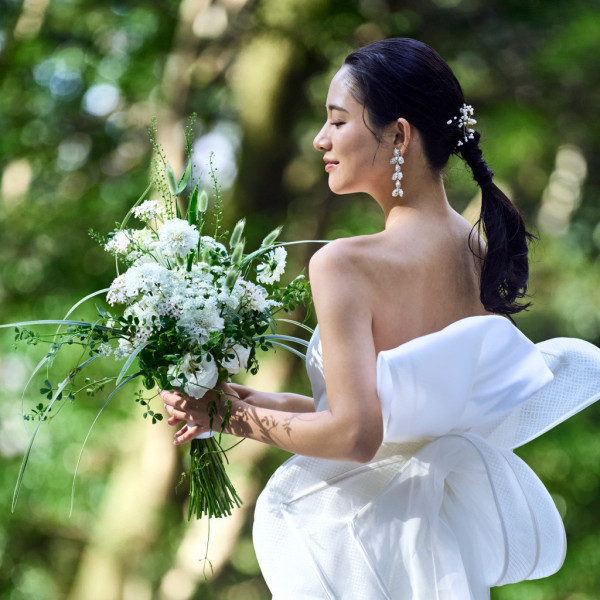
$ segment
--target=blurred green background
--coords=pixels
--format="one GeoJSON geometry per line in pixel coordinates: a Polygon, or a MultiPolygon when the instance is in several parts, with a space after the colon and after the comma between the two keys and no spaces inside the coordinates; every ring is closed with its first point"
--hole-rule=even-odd
{"type": "MultiPolygon", "coordinates": [[[[569,335],[600,343],[600,118],[600,3],[593,0],[158,0],[154,2],[86,0],[0,0],[0,322],[59,317],[79,298],[111,283],[115,264],[87,234],[88,227],[108,233],[147,186],[152,156],[147,131],[152,115],[158,118],[159,138],[177,172],[183,161],[182,133],[190,113],[198,113],[194,160],[205,169],[212,150],[224,192],[226,225],[246,214],[249,247],[278,223],[285,223],[285,239],[327,239],[374,231],[383,224],[378,208],[365,197],[334,197],[327,188],[320,155],[311,143],[325,116],[323,106],[330,77],[350,50],[389,35],[414,37],[432,45],[452,66],[477,114],[486,158],[539,237],[532,256],[532,309],[518,318],[519,326],[534,340],[569,335]]],[[[257,493],[286,454],[246,442],[235,450],[231,472],[247,503],[233,518],[212,523],[209,555],[215,571],[205,570],[206,524],[185,521],[185,491],[174,492],[186,458],[171,445],[170,427],[148,424],[133,400],[133,388],[115,398],[94,427],[80,470],[73,514],[69,517],[71,483],[79,448],[103,399],[87,397],[61,409],[60,417],[45,424],[36,443],[15,513],[11,515],[12,492],[32,424],[21,419],[21,392],[29,373],[44,353],[43,347],[13,347],[11,331],[0,334],[0,600],[212,600],[262,600],[270,597],[258,570],[251,543],[251,512],[257,493]]],[[[564,568],[552,578],[494,589],[495,600],[592,600],[600,588],[600,406],[594,406],[519,451],[545,482],[565,520],[569,546],[564,568]]],[[[302,365],[281,352],[266,361],[253,386],[309,393],[302,365]]],[[[477,204],[476,187],[459,161],[447,168],[448,195],[456,208],[470,216],[477,204]]],[[[292,253],[290,274],[303,267],[317,246],[300,246],[292,253]]],[[[39,401],[37,382],[24,397],[25,410],[39,401]]]]}

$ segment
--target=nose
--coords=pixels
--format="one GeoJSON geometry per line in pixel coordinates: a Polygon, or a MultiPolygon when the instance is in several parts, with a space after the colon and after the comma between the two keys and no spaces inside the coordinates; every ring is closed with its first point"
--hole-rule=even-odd
{"type": "Polygon", "coordinates": [[[331,147],[331,141],[327,136],[325,131],[326,125],[325,123],[321,129],[315,137],[313,141],[313,146],[316,150],[321,151],[328,151],[331,147]]]}

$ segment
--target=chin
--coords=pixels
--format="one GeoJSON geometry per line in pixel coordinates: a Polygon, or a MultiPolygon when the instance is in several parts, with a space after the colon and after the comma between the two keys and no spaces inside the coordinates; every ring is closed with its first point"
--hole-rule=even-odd
{"type": "Polygon", "coordinates": [[[353,189],[351,186],[340,184],[330,180],[329,181],[329,189],[335,194],[340,195],[344,195],[354,193],[358,191],[358,190],[353,189]]]}

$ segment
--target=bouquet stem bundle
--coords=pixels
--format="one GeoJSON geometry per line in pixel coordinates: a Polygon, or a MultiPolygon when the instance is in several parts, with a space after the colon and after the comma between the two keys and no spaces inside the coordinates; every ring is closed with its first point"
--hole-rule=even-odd
{"type": "Polygon", "coordinates": [[[204,515],[209,518],[214,517],[230,516],[233,509],[241,506],[242,502],[228,476],[225,467],[225,462],[229,463],[223,448],[215,436],[202,439],[194,439],[191,443],[190,455],[189,486],[188,520],[195,516],[199,519],[204,515]]]}

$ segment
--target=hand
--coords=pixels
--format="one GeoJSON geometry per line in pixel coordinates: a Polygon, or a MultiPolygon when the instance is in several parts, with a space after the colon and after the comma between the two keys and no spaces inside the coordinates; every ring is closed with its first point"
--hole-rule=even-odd
{"type": "Polygon", "coordinates": [[[178,445],[189,442],[201,434],[211,431],[211,422],[210,410],[213,416],[213,430],[220,430],[222,421],[226,410],[225,400],[229,397],[238,398],[234,390],[226,383],[219,383],[214,390],[209,391],[201,398],[197,399],[186,394],[177,389],[169,391],[161,390],[160,394],[169,417],[167,423],[173,427],[183,422],[187,423],[175,433],[174,445],[178,445]]]}

